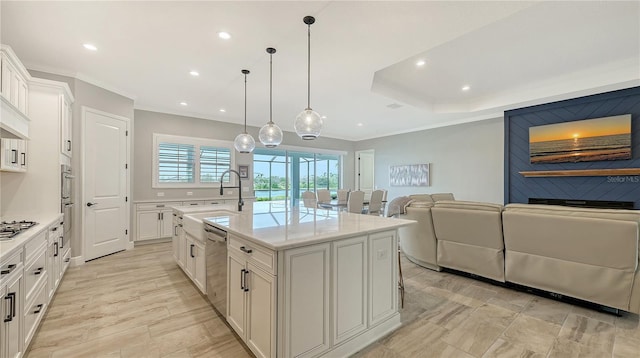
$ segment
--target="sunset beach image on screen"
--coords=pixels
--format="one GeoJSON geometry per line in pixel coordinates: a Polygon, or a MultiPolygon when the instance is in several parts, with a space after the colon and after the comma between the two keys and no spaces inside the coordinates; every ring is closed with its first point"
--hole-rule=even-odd
{"type": "Polygon", "coordinates": [[[583,120],[531,127],[529,129],[530,159],[531,163],[551,163],[618,160],[631,159],[631,114],[583,120]]]}

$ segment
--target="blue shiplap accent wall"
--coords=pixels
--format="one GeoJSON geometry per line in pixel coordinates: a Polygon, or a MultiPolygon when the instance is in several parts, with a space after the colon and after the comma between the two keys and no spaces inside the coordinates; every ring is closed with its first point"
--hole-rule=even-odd
{"type": "Polygon", "coordinates": [[[640,177],[560,177],[526,178],[519,174],[519,171],[585,169],[631,168],[640,168],[640,87],[626,89],[509,111],[505,112],[505,203],[527,203],[530,197],[562,199],[603,200],[618,201],[634,201],[636,210],[640,208],[640,177]],[[545,164],[531,164],[529,157],[529,127],[534,126],[618,115],[632,114],[632,159],[628,160],[545,164]]]}

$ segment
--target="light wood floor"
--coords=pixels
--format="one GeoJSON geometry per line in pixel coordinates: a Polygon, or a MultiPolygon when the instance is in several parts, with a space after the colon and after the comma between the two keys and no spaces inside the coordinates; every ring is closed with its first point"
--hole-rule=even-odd
{"type": "MultiPolygon", "coordinates": [[[[26,356],[30,358],[47,357],[246,357],[251,355],[172,260],[170,242],[136,247],[132,250],[92,261],[83,266],[69,269],[26,356]]],[[[360,358],[368,357],[563,357],[640,357],[640,332],[638,315],[628,314],[618,317],[508,289],[452,274],[430,271],[413,264],[402,258],[406,289],[405,308],[401,311],[404,326],[355,355],[360,358]]]]}

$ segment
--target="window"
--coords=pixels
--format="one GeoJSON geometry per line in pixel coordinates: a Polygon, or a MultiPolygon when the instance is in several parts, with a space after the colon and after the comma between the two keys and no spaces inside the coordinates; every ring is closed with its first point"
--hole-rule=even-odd
{"type": "Polygon", "coordinates": [[[290,200],[295,206],[302,192],[307,191],[313,191],[320,189],[329,189],[333,196],[337,196],[337,191],[340,187],[342,168],[342,152],[327,151],[323,153],[293,150],[271,149],[255,148],[254,153],[254,190],[257,201],[290,200]]]}
{"type": "MultiPolygon", "coordinates": [[[[154,156],[153,179],[152,188],[206,187],[218,187],[221,174],[234,167],[234,150],[231,142],[199,138],[174,136],[154,133],[153,146],[154,156]]],[[[233,180],[233,176],[225,176],[224,184],[233,180]]]]}

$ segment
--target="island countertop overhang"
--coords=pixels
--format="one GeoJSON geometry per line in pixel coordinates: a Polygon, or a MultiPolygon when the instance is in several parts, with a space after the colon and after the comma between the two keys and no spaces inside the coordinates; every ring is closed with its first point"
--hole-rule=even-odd
{"type": "MultiPolygon", "coordinates": [[[[415,224],[413,220],[390,218],[320,209],[300,207],[291,207],[282,203],[264,202],[258,202],[245,206],[245,211],[237,212],[233,205],[218,205],[210,209],[211,216],[203,215],[202,221],[256,244],[276,251],[283,250],[352,237],[397,229],[403,226],[415,224]]],[[[188,211],[184,211],[184,215],[189,215],[188,211]]]]}

